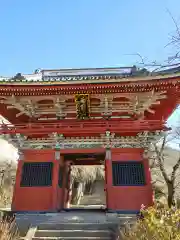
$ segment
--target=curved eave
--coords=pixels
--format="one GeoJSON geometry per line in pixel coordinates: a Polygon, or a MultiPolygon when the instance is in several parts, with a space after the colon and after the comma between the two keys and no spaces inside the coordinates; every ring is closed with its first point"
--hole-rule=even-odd
{"type": "Polygon", "coordinates": [[[114,78],[112,75],[110,79],[104,78],[101,76],[103,78],[95,79],[74,80],[70,80],[62,81],[64,80],[55,81],[51,81],[35,80],[37,81],[31,80],[33,81],[30,80],[18,82],[19,81],[7,81],[1,82],[0,80],[0,86],[8,85],[19,86],[41,86],[64,85],[70,85],[89,84],[102,84],[107,83],[105,84],[114,83],[124,83],[122,84],[129,83],[134,83],[134,84],[146,82],[159,81],[165,80],[170,81],[180,79],[180,73],[175,73],[177,74],[156,75],[135,77],[130,76],[124,77],[118,77],[114,78]]]}
{"type": "Polygon", "coordinates": [[[73,82],[66,84],[57,83],[45,84],[41,83],[37,84],[33,83],[34,84],[22,84],[14,83],[0,84],[0,96],[9,96],[13,94],[18,96],[35,95],[46,95],[48,94],[53,95],[62,94],[60,95],[67,94],[71,94],[87,92],[90,93],[119,93],[117,92],[123,93],[142,92],[146,92],[154,90],[157,91],[161,91],[169,89],[175,89],[176,92],[179,91],[180,81],[180,74],[176,76],[161,77],[160,76],[153,78],[148,77],[139,79],[139,78],[134,79],[130,78],[123,82],[122,79],[118,79],[111,81],[110,80],[101,82],[94,82],[96,83],[90,82],[73,82]]]}

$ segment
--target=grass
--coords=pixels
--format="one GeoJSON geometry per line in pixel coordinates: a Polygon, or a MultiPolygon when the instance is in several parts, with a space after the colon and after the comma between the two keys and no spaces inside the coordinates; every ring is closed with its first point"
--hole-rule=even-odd
{"type": "Polygon", "coordinates": [[[15,221],[7,221],[6,219],[1,221],[0,222],[0,240],[18,240],[19,238],[18,232],[16,226],[15,221]]]}

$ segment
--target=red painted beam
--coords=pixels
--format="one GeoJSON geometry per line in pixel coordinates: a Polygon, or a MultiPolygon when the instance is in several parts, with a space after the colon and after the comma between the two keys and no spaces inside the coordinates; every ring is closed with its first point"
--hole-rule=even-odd
{"type": "Polygon", "coordinates": [[[13,126],[11,125],[0,125],[0,134],[14,134],[18,133],[23,134],[29,134],[33,135],[34,134],[38,135],[39,134],[43,134],[55,132],[62,134],[88,134],[103,133],[107,131],[118,133],[131,132],[147,131],[164,130],[168,130],[165,126],[165,122],[157,120],[157,121],[151,120],[153,121],[110,121],[94,122],[88,121],[90,122],[83,122],[83,121],[67,123],[66,122],[53,124],[54,123],[46,123],[42,124],[38,123],[24,124],[18,124],[13,126]]]}

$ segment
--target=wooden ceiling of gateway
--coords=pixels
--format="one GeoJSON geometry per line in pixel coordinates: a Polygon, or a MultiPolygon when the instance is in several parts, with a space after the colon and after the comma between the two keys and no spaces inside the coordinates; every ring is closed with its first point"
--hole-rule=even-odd
{"type": "Polygon", "coordinates": [[[61,85],[18,85],[14,84],[10,85],[2,84],[0,86],[0,114],[13,124],[33,122],[55,122],[65,118],[71,120],[77,118],[77,107],[75,99],[76,94],[89,94],[88,106],[90,114],[89,118],[96,119],[107,117],[117,120],[118,117],[123,120],[128,119],[141,119],[158,120],[162,119],[166,120],[176,107],[179,102],[179,87],[180,77],[176,78],[158,79],[148,81],[146,80],[137,82],[133,81],[133,82],[126,80],[127,82],[92,84],[85,84],[61,85]]]}

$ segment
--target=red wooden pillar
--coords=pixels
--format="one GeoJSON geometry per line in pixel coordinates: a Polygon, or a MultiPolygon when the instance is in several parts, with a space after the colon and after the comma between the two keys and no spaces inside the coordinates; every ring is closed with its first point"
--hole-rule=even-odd
{"type": "Polygon", "coordinates": [[[143,160],[145,175],[146,181],[147,191],[147,195],[148,193],[147,198],[149,199],[149,203],[148,206],[149,206],[153,205],[154,201],[154,196],[152,187],[152,183],[151,172],[149,164],[149,159],[145,156],[144,156],[143,160]]]}
{"type": "Polygon", "coordinates": [[[59,209],[58,208],[58,183],[59,175],[58,177],[59,167],[59,159],[56,159],[56,152],[55,154],[55,159],[53,168],[53,172],[52,177],[53,175],[52,188],[52,208],[55,210],[59,209]]]}
{"type": "Polygon", "coordinates": [[[69,199],[70,195],[69,197],[70,191],[70,177],[71,169],[71,165],[69,161],[67,161],[64,166],[64,170],[63,183],[63,208],[68,208],[69,206],[69,199]]]}
{"type": "Polygon", "coordinates": [[[143,158],[143,149],[133,148],[117,148],[119,149],[112,148],[111,150],[107,150],[106,159],[105,164],[106,162],[106,178],[107,188],[106,186],[107,192],[107,207],[109,211],[114,211],[128,213],[134,213],[139,211],[142,204],[146,206],[150,206],[153,204],[152,199],[152,190],[151,181],[148,163],[148,160],[143,158]],[[131,177],[131,181],[128,185],[128,182],[131,177]],[[144,181],[142,184],[142,179],[144,176],[144,181]],[[143,176],[138,176],[139,173],[143,176]],[[123,173],[126,171],[127,175],[123,173]],[[140,169],[134,169],[138,167],[140,169]],[[132,181],[133,178],[134,184],[132,181]]]}
{"type": "Polygon", "coordinates": [[[57,195],[57,206],[58,210],[59,210],[63,209],[64,205],[64,187],[63,183],[64,179],[64,157],[59,151],[60,156],[59,154],[59,158],[58,165],[59,163],[58,170],[58,179],[57,190],[58,188],[57,195]]]}
{"type": "Polygon", "coordinates": [[[109,191],[111,184],[111,180],[112,176],[111,174],[112,170],[111,167],[111,163],[112,159],[111,158],[111,149],[109,148],[110,149],[106,149],[105,160],[105,180],[106,184],[105,182],[106,186],[105,188],[106,194],[106,208],[108,209],[110,208],[109,204],[111,200],[110,193],[109,195],[109,191]]]}

